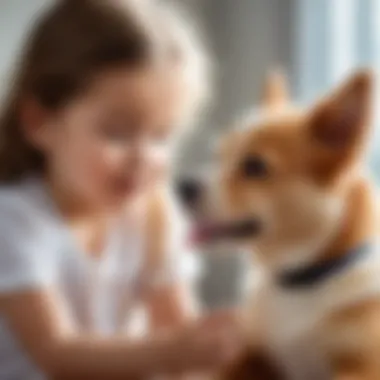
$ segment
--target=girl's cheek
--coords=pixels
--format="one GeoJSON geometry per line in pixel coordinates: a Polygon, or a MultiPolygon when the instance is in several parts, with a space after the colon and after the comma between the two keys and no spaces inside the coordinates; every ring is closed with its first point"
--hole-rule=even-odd
{"type": "Polygon", "coordinates": [[[149,154],[149,159],[153,167],[157,170],[164,170],[167,168],[170,158],[170,149],[168,145],[164,144],[158,144],[150,147],[149,154]]]}
{"type": "Polygon", "coordinates": [[[153,161],[161,164],[166,164],[169,160],[170,152],[169,154],[170,149],[168,145],[164,144],[155,144],[157,145],[153,145],[150,149],[150,156],[153,161]]]}
{"type": "Polygon", "coordinates": [[[95,158],[99,165],[106,168],[115,169],[121,169],[125,164],[128,160],[130,155],[128,149],[121,147],[110,145],[105,147],[99,151],[95,158]]]}

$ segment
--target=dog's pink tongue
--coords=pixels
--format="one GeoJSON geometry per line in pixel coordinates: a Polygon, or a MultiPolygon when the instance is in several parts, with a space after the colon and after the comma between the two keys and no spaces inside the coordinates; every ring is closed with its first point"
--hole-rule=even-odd
{"type": "Polygon", "coordinates": [[[258,221],[253,219],[248,219],[237,222],[231,223],[203,223],[195,227],[190,237],[190,244],[203,244],[208,242],[227,238],[232,239],[246,238],[257,234],[261,227],[258,221]]]}
{"type": "Polygon", "coordinates": [[[211,240],[218,234],[219,230],[220,229],[218,225],[210,223],[205,223],[199,225],[195,227],[190,236],[190,243],[193,244],[200,244],[205,243],[211,240]]]}

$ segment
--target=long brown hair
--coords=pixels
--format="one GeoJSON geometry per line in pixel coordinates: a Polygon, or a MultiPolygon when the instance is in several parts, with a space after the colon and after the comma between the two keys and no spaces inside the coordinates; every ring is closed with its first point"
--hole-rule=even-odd
{"type": "MultiPolygon", "coordinates": [[[[176,59],[191,45],[185,43],[191,40],[194,61],[187,62],[194,68],[198,70],[199,85],[204,86],[205,78],[201,78],[206,65],[199,64],[202,60],[201,47],[191,33],[185,33],[186,37],[179,43],[178,35],[179,29],[174,32],[175,28],[168,34],[168,17],[174,20],[172,12],[162,12],[164,6],[148,0],[61,0],[55,2],[40,18],[35,25],[23,50],[0,117],[0,181],[15,181],[30,172],[42,172],[44,165],[44,159],[40,152],[30,145],[25,139],[19,117],[21,104],[25,96],[31,97],[47,110],[57,110],[84,91],[93,77],[102,70],[120,66],[134,67],[148,63],[161,51],[176,59]],[[168,37],[158,39],[158,35],[168,37]]],[[[197,95],[200,100],[205,93],[202,89],[197,95]]]]}

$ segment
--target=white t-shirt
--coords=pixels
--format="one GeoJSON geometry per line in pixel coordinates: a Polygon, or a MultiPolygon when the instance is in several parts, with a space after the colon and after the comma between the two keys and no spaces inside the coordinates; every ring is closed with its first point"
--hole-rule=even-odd
{"type": "MultiPolygon", "coordinates": [[[[110,235],[104,254],[100,260],[93,260],[80,251],[69,231],[60,217],[42,181],[35,178],[30,178],[16,185],[0,187],[0,294],[41,287],[53,287],[59,289],[66,303],[67,311],[78,331],[92,330],[102,334],[111,334],[121,332],[132,312],[121,315],[120,308],[125,308],[126,300],[130,311],[137,300],[144,281],[142,277],[144,257],[144,238],[141,226],[124,220],[122,228],[115,228],[110,235]]],[[[0,380],[20,379],[27,380],[44,379],[43,375],[28,358],[0,312],[0,380]]],[[[176,228],[168,244],[166,265],[154,275],[161,280],[192,279],[198,272],[198,266],[192,255],[185,253],[180,244],[181,224],[173,223],[176,228]]]]}

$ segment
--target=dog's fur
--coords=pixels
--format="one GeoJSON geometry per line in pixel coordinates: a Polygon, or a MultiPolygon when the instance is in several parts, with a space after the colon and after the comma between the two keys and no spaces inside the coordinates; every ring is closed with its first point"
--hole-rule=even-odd
{"type": "Polygon", "coordinates": [[[243,316],[252,351],[232,368],[228,369],[221,377],[228,380],[251,379],[295,379],[374,380],[380,378],[380,251],[377,245],[377,204],[373,186],[364,169],[366,148],[370,133],[373,79],[371,73],[362,71],[354,75],[343,85],[316,105],[306,110],[295,108],[286,100],[283,83],[279,77],[271,81],[265,93],[263,111],[245,123],[245,127],[231,132],[222,145],[216,181],[203,195],[203,200],[212,200],[213,206],[208,201],[207,216],[215,219],[232,220],[250,217],[260,220],[264,228],[258,234],[238,243],[251,251],[261,272],[257,287],[251,290],[251,297],[243,316]],[[372,252],[328,279],[309,288],[290,290],[277,285],[274,280],[279,272],[327,260],[344,254],[365,242],[372,244],[372,252]],[[259,157],[266,165],[267,174],[262,178],[247,178],[242,174],[241,165],[247,157],[259,157]],[[265,353],[273,366],[263,366],[263,360],[257,360],[257,356],[265,353]],[[275,366],[280,371],[271,373],[275,366]]]}

